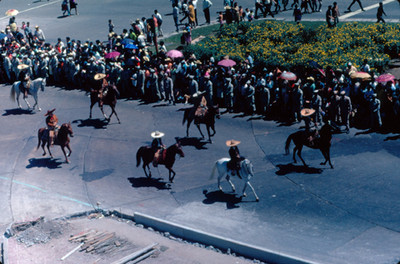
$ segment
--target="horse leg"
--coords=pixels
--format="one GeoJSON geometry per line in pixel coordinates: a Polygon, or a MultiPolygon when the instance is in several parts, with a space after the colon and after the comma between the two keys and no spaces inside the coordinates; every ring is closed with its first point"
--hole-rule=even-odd
{"type": "Polygon", "coordinates": [[[206,125],[208,136],[208,140],[211,144],[212,142],[210,132],[210,126],[208,125],[206,125]]]}
{"type": "Polygon", "coordinates": [[[92,109],[95,103],[91,102],[90,108],[90,112],[89,119],[93,118],[92,117],[92,109]]]}
{"type": "Polygon", "coordinates": [[[255,196],[257,203],[259,200],[259,198],[256,193],[253,187],[249,181],[247,180],[245,184],[242,192],[242,196],[245,197],[246,197],[246,195],[245,191],[247,186],[249,186],[255,196]]]}
{"type": "Polygon", "coordinates": [[[61,148],[65,157],[66,161],[65,159],[66,163],[70,163],[67,156],[64,146],[61,146],[61,148]]]}
{"type": "Polygon", "coordinates": [[[295,157],[297,150],[298,152],[298,148],[296,145],[293,150],[293,162],[296,163],[297,163],[297,161],[295,157]]]}
{"type": "Polygon", "coordinates": [[[149,164],[144,163],[143,165],[143,169],[147,178],[151,178],[151,173],[150,169],[149,164]],[[147,174],[146,168],[147,167],[148,172],[147,174]]]}
{"type": "Polygon", "coordinates": [[[43,140],[42,143],[41,148],[42,146],[43,152],[42,156],[45,156],[46,155],[45,144],[46,146],[46,141],[43,140]]]}
{"type": "Polygon", "coordinates": [[[230,179],[230,177],[229,172],[226,177],[226,179],[231,186],[232,190],[232,192],[235,192],[236,190],[234,185],[230,179]]]}
{"type": "Polygon", "coordinates": [[[33,111],[37,105],[38,111],[41,111],[41,109],[38,105],[38,97],[36,93],[33,97],[34,97],[35,103],[33,106],[33,111]]]}
{"type": "Polygon", "coordinates": [[[332,170],[333,168],[333,166],[331,162],[330,155],[330,149],[329,147],[326,151],[326,153],[327,159],[331,168],[332,170]]]}
{"type": "Polygon", "coordinates": [[[16,98],[17,104],[19,109],[23,108],[22,107],[19,101],[19,98],[20,92],[18,92],[16,98]]]}
{"type": "Polygon", "coordinates": [[[169,172],[169,179],[170,183],[173,183],[174,178],[176,174],[172,169],[173,168],[168,168],[169,172]],[[172,177],[171,175],[172,173],[172,177]]]}
{"type": "Polygon", "coordinates": [[[101,111],[104,117],[108,122],[109,120],[109,119],[104,112],[103,107],[104,106],[100,106],[101,111]]]}
{"type": "Polygon", "coordinates": [[[72,151],[70,147],[69,142],[66,146],[69,151],[69,154],[68,152],[67,157],[69,157],[71,155],[72,151]]]}
{"type": "Polygon", "coordinates": [[[50,141],[48,141],[47,144],[47,148],[49,153],[51,157],[52,159],[53,157],[53,156],[50,150],[50,141]]]}
{"type": "Polygon", "coordinates": [[[302,147],[301,145],[298,149],[298,152],[297,153],[302,162],[304,166],[308,167],[308,166],[303,159],[301,155],[302,147]]]}
{"type": "Polygon", "coordinates": [[[210,126],[213,131],[214,132],[210,135],[213,136],[214,136],[216,132],[215,129],[214,124],[211,124],[210,126]]]}
{"type": "Polygon", "coordinates": [[[27,98],[23,98],[26,103],[28,107],[29,110],[31,107],[28,101],[27,102],[27,98]]]}
{"type": "Polygon", "coordinates": [[[186,137],[189,137],[189,128],[192,121],[193,120],[188,119],[187,122],[186,137]]]}
{"type": "Polygon", "coordinates": [[[113,113],[114,113],[117,119],[119,124],[121,124],[121,123],[116,111],[115,110],[115,106],[111,106],[112,112],[109,118],[110,120],[113,113]]]}
{"type": "Polygon", "coordinates": [[[204,139],[204,136],[200,128],[200,125],[198,124],[196,124],[196,126],[198,129],[203,139],[204,139]]]}

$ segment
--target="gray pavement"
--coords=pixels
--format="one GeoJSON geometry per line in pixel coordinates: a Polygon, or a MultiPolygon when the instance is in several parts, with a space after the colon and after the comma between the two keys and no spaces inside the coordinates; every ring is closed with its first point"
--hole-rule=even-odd
{"type": "MultiPolygon", "coordinates": [[[[135,154],[138,147],[150,143],[150,132],[157,130],[165,132],[164,144],[172,145],[177,137],[184,138],[186,129],[181,125],[184,105],[168,106],[163,103],[144,105],[139,102],[119,100],[117,108],[122,124],[118,124],[114,118],[107,126],[103,121],[99,110],[94,108],[94,119],[89,121],[89,99],[85,93],[77,90],[69,91],[47,86],[44,92],[39,94],[39,103],[44,111],[56,107],[60,123],[71,121],[75,134],[72,143],[71,164],[64,164],[61,149],[53,148],[54,159],[41,156],[41,150],[36,151],[37,129],[44,126],[44,113],[16,110],[16,104],[9,100],[10,85],[0,88],[1,109],[0,130],[2,149],[0,153],[0,206],[2,231],[9,223],[35,219],[39,216],[45,216],[49,219],[97,208],[118,210],[127,214],[140,212],[183,225],[317,263],[397,263],[400,259],[399,236],[400,210],[396,197],[400,186],[399,172],[400,143],[396,134],[358,134],[353,128],[350,134],[334,135],[332,151],[333,170],[319,165],[323,155],[314,150],[304,149],[303,156],[310,165],[308,169],[291,163],[291,155],[284,156],[284,143],[288,135],[298,129],[300,125],[286,127],[270,121],[233,114],[225,114],[216,124],[217,133],[212,144],[206,144],[198,139],[199,133],[192,126],[190,137],[182,140],[185,157],[177,160],[174,168],[177,173],[174,184],[167,185],[168,172],[163,166],[152,168],[154,178],[145,180],[142,168],[136,168],[135,154]],[[229,193],[228,183],[222,183],[226,194],[217,193],[216,179],[209,179],[215,160],[228,155],[224,141],[231,138],[241,140],[240,152],[254,163],[256,174],[252,182],[260,198],[258,204],[251,194],[240,202],[229,193]]],[[[41,25],[49,41],[67,35],[77,39],[100,39],[106,34],[108,17],[113,19],[119,32],[137,17],[151,14],[154,8],[139,7],[142,1],[79,1],[79,16],[57,18],[61,14],[59,1],[34,2],[3,0],[0,5],[5,10],[10,7],[22,10],[33,8],[17,16],[17,20],[41,25]]],[[[356,16],[367,19],[374,19],[375,11],[371,10],[356,16]]],[[[169,13],[170,5],[168,1],[157,9],[163,14],[169,13]]],[[[384,6],[390,13],[398,7],[398,2],[391,2],[384,6]]],[[[172,32],[172,23],[166,22],[165,31],[172,32]]],[[[149,6],[159,6],[161,1],[148,1],[149,6]]],[[[254,1],[243,1],[243,6],[252,6],[254,1]]],[[[223,1],[214,1],[215,9],[223,1]]],[[[339,5],[347,7],[348,3],[338,1],[339,5]]],[[[5,25],[8,19],[0,19],[0,23],[5,25]]],[[[365,0],[365,5],[374,3],[365,0]]]]}

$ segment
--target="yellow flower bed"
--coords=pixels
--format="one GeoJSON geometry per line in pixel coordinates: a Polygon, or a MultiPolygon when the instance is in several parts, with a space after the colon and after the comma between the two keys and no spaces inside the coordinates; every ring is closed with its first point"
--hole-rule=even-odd
{"type": "Polygon", "coordinates": [[[225,25],[217,36],[207,38],[196,45],[187,47],[186,52],[194,53],[199,58],[205,58],[213,56],[218,58],[227,55],[236,60],[243,60],[247,51],[251,53],[257,64],[273,67],[278,66],[288,68],[300,66],[307,66],[310,61],[315,61],[324,68],[329,65],[335,68],[340,67],[350,61],[357,67],[361,65],[364,59],[368,59],[369,63],[373,69],[380,70],[389,62],[390,58],[398,56],[400,49],[400,24],[380,24],[344,23],[340,27],[329,29],[324,24],[315,28],[290,23],[273,21],[266,21],[258,24],[245,22],[238,25],[225,25]]]}

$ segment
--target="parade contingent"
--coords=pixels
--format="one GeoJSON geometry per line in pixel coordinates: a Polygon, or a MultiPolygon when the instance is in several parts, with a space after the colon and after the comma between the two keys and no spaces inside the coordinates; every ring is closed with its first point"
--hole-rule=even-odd
{"type": "MultiPolygon", "coordinates": [[[[1,32],[0,83],[11,84],[19,80],[19,88],[26,98],[30,91],[34,79],[43,78],[48,85],[63,87],[70,89],[81,89],[91,93],[92,107],[97,101],[101,107],[105,104],[111,105],[118,120],[118,116],[114,109],[117,98],[125,98],[152,103],[164,101],[170,104],[193,104],[195,123],[199,124],[214,107],[226,109],[224,113],[242,113],[249,116],[257,114],[263,116],[267,119],[289,124],[304,121],[310,145],[319,137],[318,131],[326,121],[343,132],[349,132],[351,125],[358,128],[378,130],[383,129],[391,130],[400,128],[400,85],[396,78],[383,78],[371,70],[366,59],[358,70],[350,61],[341,68],[334,69],[330,67],[323,69],[315,62],[297,69],[271,68],[261,64],[247,52],[244,61],[234,61],[228,58],[197,58],[192,54],[185,54],[178,50],[167,50],[163,41],[158,42],[157,37],[162,36],[162,16],[155,10],[151,18],[136,19],[130,26],[119,34],[115,32],[112,20],[108,20],[109,33],[106,41],[83,42],[66,37],[53,44],[46,42],[45,34],[38,25],[32,30],[29,22],[18,24],[14,17],[10,18],[9,25],[1,32]],[[108,102],[107,96],[112,97],[108,102]]],[[[160,151],[166,148],[160,143],[155,142],[151,148],[153,154],[152,161],[155,166],[159,163],[160,151]]],[[[240,155],[229,152],[233,161],[228,167],[240,177],[240,155]]],[[[188,27],[195,27],[197,23],[194,19],[188,27]]],[[[112,118],[104,115],[108,121],[112,118]]],[[[170,173],[175,174],[170,166],[170,173]]],[[[51,137],[50,144],[54,143],[51,137]]]]}

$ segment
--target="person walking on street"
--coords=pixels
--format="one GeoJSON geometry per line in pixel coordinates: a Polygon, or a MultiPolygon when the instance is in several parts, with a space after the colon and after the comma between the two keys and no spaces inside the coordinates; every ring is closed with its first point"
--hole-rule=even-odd
{"type": "Polygon", "coordinates": [[[383,3],[381,2],[380,1],[379,6],[377,12],[377,21],[376,23],[382,22],[385,23],[385,20],[383,19],[383,15],[387,16],[383,9],[383,3]]]}
{"type": "Polygon", "coordinates": [[[352,111],[352,105],[350,97],[346,96],[346,92],[342,90],[340,94],[339,107],[341,118],[342,124],[346,126],[346,131],[348,134],[349,130],[349,121],[350,115],[352,111]]]}
{"type": "Polygon", "coordinates": [[[353,5],[354,4],[357,2],[359,5],[362,11],[365,11],[362,6],[361,0],[353,0],[349,7],[347,8],[348,12],[352,12],[351,9],[351,8],[353,5]]]}
{"type": "Polygon", "coordinates": [[[337,6],[337,2],[334,2],[333,5],[332,10],[333,22],[333,26],[336,27],[339,22],[339,18],[340,14],[338,4],[337,6]]]}
{"type": "Polygon", "coordinates": [[[63,12],[63,16],[65,16],[65,13],[68,12],[68,15],[66,16],[70,16],[71,15],[70,10],[68,4],[68,0],[63,0],[61,7],[61,8],[63,12]]]}
{"type": "Polygon", "coordinates": [[[209,0],[203,0],[203,10],[207,25],[208,24],[210,24],[210,8],[212,4],[213,3],[209,0]]]}
{"type": "Polygon", "coordinates": [[[75,9],[75,15],[78,15],[77,7],[78,3],[77,4],[76,0],[69,0],[70,10],[71,13],[72,9],[75,9]]]}
{"type": "Polygon", "coordinates": [[[175,3],[173,6],[173,17],[176,29],[176,32],[179,32],[179,9],[177,5],[175,3]]]}
{"type": "Polygon", "coordinates": [[[330,5],[329,4],[328,9],[326,12],[326,20],[328,27],[328,28],[332,28],[333,26],[333,21],[332,10],[332,6],[330,5]]]}

